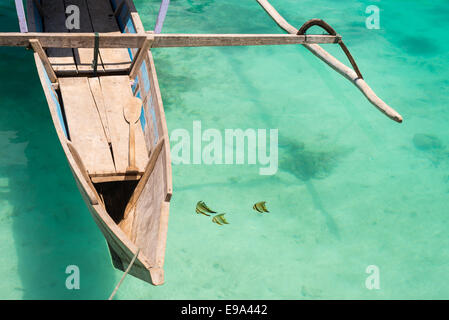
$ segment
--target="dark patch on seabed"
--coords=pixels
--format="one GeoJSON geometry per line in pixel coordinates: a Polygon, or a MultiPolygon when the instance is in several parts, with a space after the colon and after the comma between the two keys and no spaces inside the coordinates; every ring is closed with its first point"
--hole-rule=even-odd
{"type": "Polygon", "coordinates": [[[420,37],[412,36],[404,36],[399,42],[399,46],[410,54],[413,55],[419,55],[419,56],[423,55],[427,56],[436,55],[440,52],[440,47],[436,44],[434,40],[427,38],[424,36],[420,37]]]}
{"type": "Polygon", "coordinates": [[[279,154],[281,155],[279,166],[281,170],[287,171],[293,175],[298,179],[304,182],[313,200],[315,208],[321,212],[324,218],[329,231],[338,239],[340,239],[339,229],[333,217],[326,209],[320,196],[313,183],[312,179],[323,179],[329,176],[337,165],[340,158],[349,153],[349,150],[339,149],[335,147],[321,150],[309,150],[304,143],[285,137],[280,136],[280,150],[279,154]]]}
{"type": "MultiPolygon", "coordinates": [[[[8,180],[8,192],[0,192],[0,200],[7,202],[13,210],[4,219],[11,221],[15,247],[17,254],[17,264],[10,268],[18,273],[21,282],[13,285],[24,299],[106,299],[114,287],[116,281],[104,239],[92,219],[77,188],[56,134],[37,73],[31,51],[27,51],[22,48],[0,48],[0,110],[0,131],[4,133],[6,146],[15,155],[9,155],[10,161],[0,161],[0,178],[8,180]],[[67,265],[77,265],[80,269],[80,290],[68,290],[65,285],[67,274],[65,273],[67,265]],[[11,162],[15,157],[17,161],[11,162]]],[[[11,14],[1,22],[11,25],[17,24],[16,17],[11,14]]],[[[0,243],[0,247],[7,251],[15,248],[4,248],[5,244],[0,243]]],[[[0,299],[10,299],[12,296],[1,296],[0,299]]]]}
{"type": "MultiPolygon", "coordinates": [[[[182,94],[189,92],[193,92],[199,89],[196,82],[191,75],[192,70],[194,70],[194,60],[192,59],[191,69],[183,68],[182,64],[176,67],[173,66],[173,59],[170,55],[170,53],[159,50],[153,50],[155,62],[156,71],[158,75],[159,83],[165,111],[168,112],[173,108],[180,109],[186,109],[187,107],[183,105],[182,94]]],[[[186,50],[185,55],[185,60],[189,60],[189,57],[193,58],[194,57],[189,50],[186,50]]]]}
{"type": "Polygon", "coordinates": [[[186,10],[192,13],[203,13],[205,9],[215,2],[215,0],[187,0],[188,3],[190,7],[186,10]]]}
{"type": "Polygon", "coordinates": [[[337,164],[340,158],[348,152],[347,150],[338,150],[336,147],[327,149],[315,150],[308,149],[303,142],[301,142],[285,137],[279,137],[281,151],[280,168],[292,174],[300,180],[303,181],[308,181],[312,179],[323,179],[330,175],[337,164]]]}
{"type": "Polygon", "coordinates": [[[413,136],[412,142],[414,146],[418,151],[423,153],[433,164],[434,166],[439,167],[440,163],[449,159],[449,151],[444,147],[443,143],[440,138],[434,135],[425,133],[418,133],[413,136]]]}

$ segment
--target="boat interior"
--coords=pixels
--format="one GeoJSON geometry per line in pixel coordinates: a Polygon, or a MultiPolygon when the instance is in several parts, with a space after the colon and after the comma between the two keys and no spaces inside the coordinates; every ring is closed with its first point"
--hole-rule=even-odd
{"type": "MultiPolygon", "coordinates": [[[[111,217],[118,225],[124,218],[125,209],[146,168],[153,145],[145,141],[144,101],[140,98],[139,85],[127,75],[132,63],[133,49],[123,48],[99,48],[97,69],[93,67],[94,53],[93,48],[47,48],[46,53],[58,79],[58,84],[54,89],[58,97],[66,136],[72,142],[72,147],[79,156],[79,161],[86,170],[93,185],[111,217]],[[135,169],[132,173],[128,170],[130,153],[130,134],[129,123],[125,120],[124,111],[128,104],[135,103],[136,95],[140,100],[141,115],[135,128],[135,169]]],[[[42,21],[42,28],[44,32],[122,33],[123,26],[118,18],[115,1],[105,0],[40,0],[40,6],[42,21]],[[68,30],[66,24],[70,5],[76,5],[80,11],[80,29],[68,30]]]]}
{"type": "MultiPolygon", "coordinates": [[[[103,33],[121,33],[119,22],[115,14],[110,0],[41,0],[41,6],[43,13],[43,26],[44,32],[63,32],[90,33],[94,32],[103,33]],[[66,9],[69,13],[71,4],[79,7],[79,15],[80,21],[79,25],[73,24],[75,26],[81,28],[69,30],[66,25],[67,18],[66,9]]],[[[49,48],[47,53],[55,71],[58,76],[65,75],[71,75],[88,74],[93,72],[93,67],[92,62],[94,58],[93,50],[84,48],[49,48]]],[[[130,55],[127,48],[117,49],[100,48],[97,72],[110,74],[116,72],[126,72],[129,68],[131,64],[130,55]]],[[[68,23],[72,22],[69,18],[68,23]]]]}

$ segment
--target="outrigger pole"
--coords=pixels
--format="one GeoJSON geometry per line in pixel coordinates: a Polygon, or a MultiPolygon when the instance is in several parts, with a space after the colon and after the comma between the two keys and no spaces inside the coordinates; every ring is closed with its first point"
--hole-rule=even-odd
{"type": "MultiPolygon", "coordinates": [[[[0,46],[14,46],[31,47],[37,51],[41,57],[47,70],[52,74],[51,67],[42,48],[96,48],[140,48],[141,53],[151,48],[178,47],[225,46],[272,45],[301,44],[336,71],[353,83],[377,109],[393,120],[400,123],[403,121],[402,116],[378,97],[365,81],[354,59],[342,39],[331,26],[322,20],[316,19],[309,20],[298,30],[288,23],[267,0],[257,0],[262,7],[279,26],[289,34],[163,34],[152,32],[131,34],[93,33],[0,33],[0,46]],[[331,44],[339,44],[354,69],[348,67],[326,51],[318,44],[331,44]],[[307,30],[313,26],[319,26],[329,33],[328,35],[306,35],[307,30]]],[[[137,54],[130,69],[130,75],[141,66],[141,54],[137,54]]],[[[162,27],[168,1],[161,5],[161,12],[158,27],[158,32],[162,27]]]]}
{"type": "MultiPolygon", "coordinates": [[[[354,69],[349,68],[317,44],[302,44],[317,57],[327,64],[333,69],[342,75],[354,84],[376,108],[393,120],[400,123],[403,121],[402,116],[377,96],[364,80],[356,66],[354,69]]],[[[319,25],[329,33],[336,32],[331,29],[322,26],[319,21],[325,22],[324,21],[315,19],[305,23],[301,29],[297,29],[287,22],[267,0],[257,0],[262,7],[278,25],[281,28],[290,34],[300,34],[306,31],[312,25],[319,25]]],[[[343,45],[342,47],[354,68],[355,63],[348,52],[347,48],[343,45]]],[[[328,26],[327,23],[324,24],[328,26]]]]}
{"type": "MultiPolygon", "coordinates": [[[[125,34],[103,33],[98,34],[98,44],[99,48],[140,48],[147,39],[151,42],[151,48],[175,47],[229,46],[266,45],[281,45],[294,44],[337,43],[342,38],[338,35],[302,35],[280,34],[156,34],[149,32],[144,34],[125,34]]],[[[96,33],[16,33],[12,32],[10,33],[0,33],[0,46],[15,46],[28,47],[30,40],[35,39],[40,41],[42,47],[49,48],[96,48],[96,33]]]]}

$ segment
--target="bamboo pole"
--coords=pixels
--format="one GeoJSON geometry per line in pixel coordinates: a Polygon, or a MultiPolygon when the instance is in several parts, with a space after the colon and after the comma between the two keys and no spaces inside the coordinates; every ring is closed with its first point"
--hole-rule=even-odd
{"type": "MultiPolygon", "coordinates": [[[[399,113],[389,106],[381,99],[380,99],[363,79],[359,78],[355,71],[345,65],[317,44],[306,44],[302,44],[317,57],[327,64],[333,69],[342,75],[354,84],[377,109],[393,120],[400,123],[403,121],[402,117],[399,113]]],[[[294,34],[298,33],[298,29],[289,24],[267,0],[257,0],[261,6],[280,27],[290,34],[294,34]]]]}

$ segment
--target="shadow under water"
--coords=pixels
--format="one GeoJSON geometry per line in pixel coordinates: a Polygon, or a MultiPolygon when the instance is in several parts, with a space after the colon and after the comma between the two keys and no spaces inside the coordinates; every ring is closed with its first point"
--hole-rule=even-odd
{"type": "Polygon", "coordinates": [[[439,166],[441,162],[446,162],[449,158],[449,151],[445,147],[441,139],[436,136],[431,134],[418,133],[414,135],[412,141],[414,146],[416,150],[423,153],[432,163],[435,167],[439,166]]]}
{"type": "Polygon", "coordinates": [[[340,239],[338,227],[333,217],[326,209],[320,196],[313,183],[313,179],[323,179],[329,176],[337,165],[340,158],[349,152],[348,150],[331,149],[314,151],[307,149],[304,143],[285,137],[280,137],[280,153],[282,156],[279,165],[280,169],[293,175],[299,180],[304,182],[314,204],[315,208],[319,210],[322,214],[329,230],[336,238],[340,239]]]}
{"type": "MultiPolygon", "coordinates": [[[[20,296],[24,299],[106,299],[114,287],[116,280],[105,242],[90,215],[77,188],[52,123],[45,98],[39,81],[31,51],[15,48],[0,48],[0,98],[0,148],[0,179],[6,186],[0,194],[0,200],[7,208],[0,222],[5,230],[11,229],[14,238],[13,247],[0,243],[5,264],[13,264],[8,268],[18,274],[19,283],[15,280],[16,274],[3,277],[2,287],[10,290],[0,292],[0,299],[8,299],[20,296]],[[65,268],[69,265],[78,265],[80,272],[80,290],[68,290],[65,284],[67,276],[65,268]],[[10,57],[13,52],[14,58],[4,59],[4,55],[10,57]]],[[[8,19],[11,24],[16,23],[8,13],[8,19]]]]}

